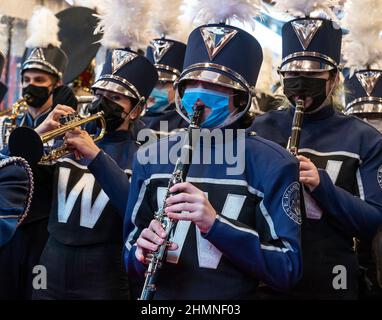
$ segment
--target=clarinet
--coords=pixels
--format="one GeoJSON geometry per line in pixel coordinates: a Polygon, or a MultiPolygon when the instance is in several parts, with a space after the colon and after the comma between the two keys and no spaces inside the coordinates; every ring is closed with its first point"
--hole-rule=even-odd
{"type": "Polygon", "coordinates": [[[165,212],[166,205],[166,201],[172,194],[169,190],[176,184],[185,181],[192,158],[192,134],[193,130],[198,129],[201,121],[201,119],[205,106],[197,101],[194,107],[194,113],[191,120],[185,140],[185,142],[181,150],[181,154],[176,163],[171,177],[169,180],[167,189],[164,200],[160,208],[154,215],[155,219],[160,222],[165,231],[166,235],[164,243],[160,245],[157,251],[151,254],[149,258],[150,260],[145,276],[145,280],[141,295],[139,300],[153,300],[156,289],[156,280],[160,269],[166,256],[169,243],[170,234],[176,225],[176,222],[168,218],[165,212]]]}
{"type": "MultiPolygon", "coordinates": [[[[298,156],[298,151],[299,147],[303,121],[304,113],[304,109],[305,101],[300,98],[296,98],[296,104],[294,116],[292,122],[291,136],[289,137],[286,150],[287,149],[290,154],[294,156],[298,156]]],[[[300,208],[302,213],[303,211],[306,215],[307,204],[317,208],[316,204],[310,195],[306,192],[303,184],[299,182],[300,186],[300,208]]]]}
{"type": "Polygon", "coordinates": [[[298,98],[296,102],[296,106],[294,115],[292,123],[292,128],[291,135],[288,140],[287,149],[293,156],[297,156],[298,154],[298,150],[299,146],[302,127],[304,112],[304,100],[299,98],[298,98]]]}

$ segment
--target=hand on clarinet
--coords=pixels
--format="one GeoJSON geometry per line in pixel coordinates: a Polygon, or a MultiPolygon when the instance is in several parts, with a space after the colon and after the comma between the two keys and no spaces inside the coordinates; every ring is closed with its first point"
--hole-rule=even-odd
{"type": "MultiPolygon", "coordinates": [[[[135,253],[136,258],[142,263],[149,264],[150,261],[148,257],[148,254],[152,253],[157,251],[160,245],[164,243],[166,236],[165,231],[162,226],[158,220],[153,219],[150,223],[149,227],[144,229],[141,233],[136,242],[137,246],[135,253]]],[[[169,245],[168,250],[176,250],[179,246],[175,243],[171,242],[169,245]]]]}
{"type": "Polygon", "coordinates": [[[189,182],[175,184],[170,190],[170,192],[175,194],[167,199],[165,211],[169,218],[176,220],[181,220],[192,221],[199,229],[203,233],[207,233],[215,222],[217,214],[211,204],[208,200],[204,192],[197,188],[189,182]],[[186,211],[188,213],[182,213],[182,211],[186,211]]]}
{"type": "Polygon", "coordinates": [[[304,184],[308,188],[310,192],[313,192],[315,189],[320,183],[320,178],[319,176],[317,167],[311,161],[311,160],[306,157],[300,155],[296,157],[299,160],[300,164],[300,182],[304,184]]]}

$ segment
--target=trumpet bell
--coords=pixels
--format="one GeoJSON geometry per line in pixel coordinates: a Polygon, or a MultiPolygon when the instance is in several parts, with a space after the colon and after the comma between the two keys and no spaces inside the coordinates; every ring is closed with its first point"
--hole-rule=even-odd
{"type": "Polygon", "coordinates": [[[9,138],[9,149],[11,156],[16,156],[21,157],[27,160],[29,164],[34,164],[38,163],[44,154],[44,146],[42,141],[39,135],[32,129],[28,127],[19,127],[14,129],[12,133],[9,138]]]}

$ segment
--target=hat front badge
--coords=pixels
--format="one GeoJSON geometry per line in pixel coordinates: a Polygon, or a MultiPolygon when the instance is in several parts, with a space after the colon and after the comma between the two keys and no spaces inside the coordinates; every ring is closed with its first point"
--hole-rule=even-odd
{"type": "Polygon", "coordinates": [[[204,27],[200,29],[210,60],[212,61],[216,56],[234,37],[238,32],[237,30],[225,27],[204,27]]]}
{"type": "Polygon", "coordinates": [[[373,71],[367,70],[369,71],[358,72],[357,71],[356,76],[358,80],[369,97],[371,95],[379,78],[381,77],[382,73],[381,71],[373,71]]]}
{"type": "Polygon", "coordinates": [[[130,52],[122,50],[114,50],[112,54],[112,72],[113,74],[117,71],[122,67],[133,60],[137,57],[137,54],[130,52]]]}
{"type": "Polygon", "coordinates": [[[45,61],[45,58],[43,50],[40,48],[37,48],[33,49],[27,60],[38,60],[45,61]]]}
{"type": "Polygon", "coordinates": [[[318,20],[306,19],[304,20],[292,21],[291,23],[294,30],[304,50],[306,50],[314,37],[316,33],[323,23],[323,20],[318,20]]]}
{"type": "Polygon", "coordinates": [[[163,57],[173,45],[174,44],[170,42],[162,39],[158,39],[150,42],[150,46],[153,50],[153,54],[155,63],[158,64],[163,57]]]}

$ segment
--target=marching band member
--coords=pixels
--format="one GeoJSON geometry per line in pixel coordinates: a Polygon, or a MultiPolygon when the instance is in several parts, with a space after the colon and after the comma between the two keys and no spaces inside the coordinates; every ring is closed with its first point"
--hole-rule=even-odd
{"type": "Polygon", "coordinates": [[[178,129],[186,127],[187,123],[177,112],[175,106],[175,94],[173,85],[182,71],[184,58],[186,47],[184,43],[167,38],[169,35],[175,37],[180,25],[180,9],[181,1],[177,1],[157,0],[155,1],[150,13],[152,17],[150,21],[154,30],[162,38],[157,38],[152,40],[147,48],[146,57],[153,63],[157,70],[159,78],[157,83],[149,98],[147,110],[142,118],[147,127],[153,130],[160,136],[165,135],[178,129]],[[166,6],[166,11],[159,14],[157,13],[166,6]]]}
{"type": "Polygon", "coordinates": [[[57,104],[57,100],[75,108],[77,103],[73,94],[70,89],[62,85],[62,80],[67,64],[67,57],[64,51],[60,47],[60,42],[58,39],[58,20],[48,8],[44,7],[40,7],[35,10],[29,22],[28,27],[29,37],[26,42],[27,49],[24,54],[24,60],[21,67],[22,77],[22,93],[23,97],[27,94],[31,97],[27,99],[29,107],[28,111],[19,121],[18,126],[37,127],[48,115],[57,104]]]}
{"type": "Polygon", "coordinates": [[[315,18],[309,17],[317,5],[324,9],[323,2],[296,1],[280,1],[290,12],[294,12],[293,4],[303,10],[301,17],[285,23],[282,29],[282,61],[280,70],[283,80],[284,93],[293,106],[285,110],[273,111],[257,118],[252,127],[260,136],[273,141],[285,147],[291,132],[291,126],[297,100],[302,99],[304,106],[304,113],[298,159],[300,163],[300,180],[307,195],[305,199],[305,212],[302,225],[303,276],[301,281],[289,296],[301,299],[356,299],[358,291],[358,262],[353,247],[353,237],[360,236],[367,238],[372,238],[382,220],[382,184],[377,180],[382,167],[382,137],[376,130],[357,118],[343,115],[335,110],[333,99],[335,89],[338,85],[342,30],[335,22],[325,18],[315,18]]]}
{"type": "MultiPolygon", "coordinates": [[[[28,165],[25,165],[24,161],[20,159],[9,158],[0,154],[0,227],[0,256],[1,254],[2,248],[13,236],[20,221],[21,215],[27,214],[26,209],[27,211],[26,205],[28,205],[28,197],[31,197],[33,192],[31,185],[33,177],[28,165]]],[[[0,51],[0,77],[1,75],[5,59],[2,53],[0,51]]],[[[3,280],[7,275],[0,272],[0,287],[2,286],[3,280]]]]}
{"type": "MultiPolygon", "coordinates": [[[[13,160],[2,155],[0,155],[0,191],[1,195],[0,200],[0,255],[3,246],[11,240],[16,230],[20,218],[25,212],[30,185],[30,176],[28,176],[28,171],[21,166],[15,165],[18,163],[13,160]]],[[[2,272],[1,271],[0,276],[0,286],[8,275],[2,272]]],[[[29,174],[32,174],[30,170],[29,174]]]]}
{"type": "MultiPolygon", "coordinates": [[[[56,105],[61,102],[72,107],[76,107],[76,100],[71,90],[65,86],[61,86],[63,76],[67,62],[66,54],[59,47],[60,43],[58,39],[58,20],[50,10],[44,7],[38,7],[33,13],[28,25],[28,36],[24,58],[21,69],[22,75],[23,96],[30,95],[27,102],[29,106],[28,111],[17,119],[17,126],[27,126],[35,129],[43,120],[47,118],[56,105]]],[[[32,293],[33,269],[38,264],[40,256],[48,237],[47,226],[52,194],[52,170],[51,166],[32,166],[35,179],[35,191],[29,214],[12,239],[4,248],[0,256],[0,271],[7,274],[0,289],[0,297],[14,299],[29,299],[32,293]]],[[[2,151],[8,155],[7,147],[2,151]]]]}
{"type": "MultiPolygon", "coordinates": [[[[380,1],[370,0],[365,1],[353,0],[344,4],[344,19],[342,20],[343,26],[350,32],[345,37],[343,52],[344,58],[346,65],[349,69],[349,73],[345,78],[345,89],[346,113],[362,119],[382,133],[382,82],[381,78],[382,72],[382,41],[380,37],[380,32],[382,29],[382,21],[376,12],[382,9],[382,4],[380,1]],[[374,8],[374,10],[368,10],[364,8],[374,8]]],[[[357,239],[356,246],[356,250],[359,260],[361,272],[360,287],[360,299],[369,298],[382,298],[382,291],[378,284],[376,268],[378,257],[373,257],[372,250],[372,244],[370,238],[357,239]]],[[[382,256],[382,252],[378,252],[379,256],[382,256]]]]}
{"type": "MultiPolygon", "coordinates": [[[[174,185],[169,191],[172,195],[165,198],[169,179],[174,168],[172,162],[160,162],[175,145],[173,137],[162,139],[155,145],[159,153],[152,153],[147,164],[141,165],[140,155],[144,155],[151,146],[139,150],[133,167],[134,171],[125,219],[125,261],[129,277],[144,277],[150,254],[154,253],[165,242],[166,235],[160,222],[154,218],[154,213],[166,198],[166,212],[170,219],[178,220],[176,228],[170,239],[169,250],[157,279],[155,299],[247,299],[254,296],[259,281],[263,281],[276,288],[288,289],[299,279],[301,270],[300,251],[300,218],[298,172],[297,161],[277,145],[255,136],[244,134],[243,121],[251,103],[251,87],[255,86],[262,59],[262,48],[252,35],[238,28],[222,23],[209,23],[196,28],[191,34],[188,40],[183,71],[176,86],[177,107],[185,119],[189,121],[193,114],[193,107],[196,103],[204,105],[201,126],[206,137],[212,137],[214,130],[226,136],[224,142],[212,142],[209,148],[203,149],[203,153],[214,151],[228,152],[226,146],[231,145],[236,151],[244,169],[230,173],[228,162],[221,163],[211,155],[211,163],[191,164],[187,180],[174,185]],[[228,136],[228,132],[232,132],[232,141],[228,136]]],[[[197,8],[207,21],[226,21],[233,16],[249,21],[256,13],[256,5],[242,1],[240,8],[231,4],[230,9],[217,16],[216,4],[199,2],[197,8]]],[[[194,154],[199,152],[203,141],[194,148],[194,154]]]]}
{"type": "MultiPolygon", "coordinates": [[[[138,147],[133,135],[134,123],[138,118],[158,78],[155,68],[146,58],[129,48],[137,44],[137,35],[145,20],[142,16],[145,2],[115,0],[111,2],[101,17],[100,24],[104,31],[102,43],[109,51],[101,75],[92,87],[96,99],[88,109],[92,113],[103,111],[106,122],[106,134],[100,142],[95,143],[86,130],[77,129],[67,132],[65,136],[65,143],[75,154],[58,160],[54,175],[52,208],[48,228],[50,236],[39,262],[46,267],[49,278],[47,290],[34,290],[33,299],[129,299],[128,282],[121,257],[122,250],[123,218],[126,207],[133,156],[138,147]],[[119,16],[119,30],[112,29],[119,16]]],[[[60,111],[52,111],[52,119],[48,120],[37,129],[41,133],[57,126],[60,111]]],[[[61,105],[60,110],[66,114],[75,111],[61,105]]]]}

